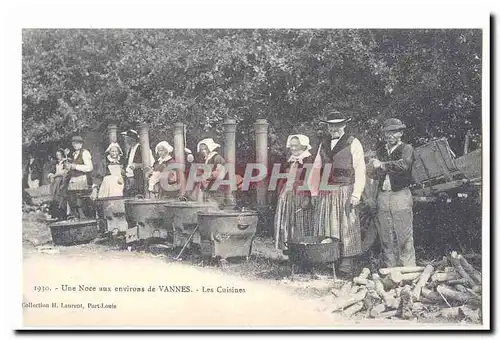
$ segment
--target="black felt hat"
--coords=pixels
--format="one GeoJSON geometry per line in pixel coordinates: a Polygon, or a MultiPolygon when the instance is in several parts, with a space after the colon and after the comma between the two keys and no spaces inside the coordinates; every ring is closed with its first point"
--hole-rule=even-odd
{"type": "Polygon", "coordinates": [[[351,119],[351,117],[348,117],[346,114],[334,109],[329,111],[326,119],[321,119],[321,122],[329,124],[343,124],[349,122],[351,119]]]}

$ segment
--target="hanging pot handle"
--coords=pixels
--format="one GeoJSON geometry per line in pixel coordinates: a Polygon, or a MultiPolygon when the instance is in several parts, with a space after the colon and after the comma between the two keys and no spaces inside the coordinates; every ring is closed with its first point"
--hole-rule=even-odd
{"type": "Polygon", "coordinates": [[[145,197],[141,194],[139,194],[134,197],[137,199],[144,199],[145,197]]]}
{"type": "Polygon", "coordinates": [[[249,226],[250,228],[250,224],[238,224],[237,226],[239,230],[246,230],[249,226]]]}

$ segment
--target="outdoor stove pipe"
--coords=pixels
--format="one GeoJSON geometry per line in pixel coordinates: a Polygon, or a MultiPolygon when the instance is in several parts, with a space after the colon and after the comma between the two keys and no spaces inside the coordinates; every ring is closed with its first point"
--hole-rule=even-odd
{"type": "Polygon", "coordinates": [[[112,143],[116,143],[117,141],[117,125],[115,124],[109,124],[108,126],[108,130],[109,142],[112,143]]]}
{"type": "MultiPolygon", "coordinates": [[[[227,167],[227,170],[231,172],[229,179],[235,178],[236,151],[236,128],[237,124],[235,119],[226,119],[223,124],[224,130],[224,136],[225,140],[224,147],[224,156],[226,163],[232,165],[227,167]]],[[[234,207],[236,204],[233,191],[229,187],[225,198],[226,206],[230,207],[234,207]]]]}
{"type": "MultiPolygon", "coordinates": [[[[256,163],[260,163],[264,165],[267,170],[268,164],[268,123],[266,119],[257,119],[254,124],[254,128],[256,137],[256,163]]],[[[257,201],[257,207],[262,208],[267,208],[267,188],[266,181],[260,181],[257,186],[257,193],[256,197],[257,201]]]]}
{"type": "MultiPolygon", "coordinates": [[[[149,131],[149,127],[147,123],[144,123],[139,126],[139,141],[141,148],[142,152],[142,164],[144,170],[147,168],[152,166],[152,161],[150,158],[150,154],[149,131]]],[[[144,194],[148,192],[148,175],[146,170],[144,173],[144,186],[143,190],[144,194]]]]}
{"type": "MultiPolygon", "coordinates": [[[[185,139],[184,135],[185,125],[179,122],[174,124],[174,158],[177,164],[185,165],[185,139]]],[[[185,192],[186,184],[185,174],[183,170],[177,168],[177,174],[178,182],[180,187],[179,192],[179,196],[184,196],[185,192]]]]}

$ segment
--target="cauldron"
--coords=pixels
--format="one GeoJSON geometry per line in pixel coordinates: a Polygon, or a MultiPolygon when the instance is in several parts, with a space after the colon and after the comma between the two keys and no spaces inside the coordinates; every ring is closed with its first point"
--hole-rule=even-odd
{"type": "Polygon", "coordinates": [[[255,237],[257,227],[258,219],[257,213],[253,211],[223,210],[216,211],[198,212],[198,221],[201,239],[201,252],[204,257],[219,257],[223,259],[233,257],[245,257],[248,259],[251,254],[252,244],[255,237]]]}
{"type": "Polygon", "coordinates": [[[323,236],[304,236],[306,237],[301,237],[289,242],[285,242],[285,244],[288,248],[288,254],[289,260],[293,263],[302,265],[325,264],[333,263],[335,261],[340,257],[340,252],[338,240],[332,240],[332,242],[326,243],[321,243],[326,239],[330,239],[329,237],[323,236]]]}
{"type": "Polygon", "coordinates": [[[187,241],[190,235],[194,233],[192,240],[192,243],[200,244],[200,236],[198,231],[194,232],[195,229],[198,223],[198,212],[207,211],[214,211],[219,210],[216,203],[203,203],[192,201],[177,201],[170,201],[164,204],[166,210],[167,224],[169,225],[169,229],[173,230],[173,238],[172,242],[175,247],[183,246],[187,241]]]}
{"type": "Polygon", "coordinates": [[[50,224],[50,227],[52,239],[55,245],[69,246],[87,243],[99,237],[100,231],[97,220],[79,220],[73,219],[71,220],[61,221],[50,224]]]}
{"type": "Polygon", "coordinates": [[[131,242],[153,238],[162,238],[167,239],[169,235],[169,227],[166,205],[167,200],[163,199],[143,198],[141,196],[131,199],[125,199],[124,203],[125,207],[125,216],[128,226],[126,233],[126,242],[129,243],[131,242]]]}
{"type": "Polygon", "coordinates": [[[106,232],[116,233],[121,232],[126,232],[128,228],[127,223],[125,216],[125,197],[120,196],[116,197],[98,198],[95,201],[97,206],[98,218],[104,222],[106,232]]]}

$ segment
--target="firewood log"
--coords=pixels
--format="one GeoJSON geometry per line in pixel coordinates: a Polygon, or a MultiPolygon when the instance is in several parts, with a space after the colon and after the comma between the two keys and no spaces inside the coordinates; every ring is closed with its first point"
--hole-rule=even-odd
{"type": "Polygon", "coordinates": [[[342,297],[338,298],[333,304],[333,305],[330,310],[332,313],[357,303],[358,302],[362,301],[365,297],[367,293],[366,289],[362,288],[360,291],[355,294],[342,297]]]}
{"type": "Polygon", "coordinates": [[[427,299],[428,300],[440,303],[441,302],[443,302],[443,300],[441,296],[438,293],[431,290],[425,287],[422,287],[421,291],[421,295],[427,299]]]}
{"type": "Polygon", "coordinates": [[[389,274],[390,279],[395,283],[398,285],[405,281],[411,281],[421,276],[420,272],[403,273],[396,271],[394,271],[389,274]]]}
{"type": "Polygon", "coordinates": [[[370,274],[370,270],[367,268],[363,268],[359,276],[354,278],[353,279],[353,285],[351,288],[349,293],[351,294],[355,294],[359,289],[359,285],[367,285],[368,283],[368,278],[370,274]]]}
{"type": "Polygon", "coordinates": [[[458,255],[455,251],[451,253],[451,261],[455,268],[458,274],[462,277],[467,280],[467,285],[471,287],[472,288],[475,284],[474,280],[469,275],[462,266],[460,260],[458,259],[458,255]]]}
{"type": "Polygon", "coordinates": [[[405,288],[403,287],[398,287],[395,289],[396,295],[396,297],[400,297],[400,295],[401,291],[405,288]]]}
{"type": "Polygon", "coordinates": [[[357,293],[357,292],[362,288],[358,285],[353,284],[348,295],[352,295],[357,293]]]}
{"type": "Polygon", "coordinates": [[[395,271],[403,274],[406,273],[420,272],[424,270],[425,267],[415,266],[408,266],[404,267],[398,267],[384,268],[380,268],[378,272],[382,275],[389,275],[390,273],[395,271]]]}
{"type": "Polygon", "coordinates": [[[422,288],[423,288],[429,279],[431,275],[435,268],[431,265],[427,265],[423,272],[422,273],[419,280],[415,286],[412,292],[413,297],[417,300],[421,299],[420,298],[422,288]]]}
{"type": "Polygon", "coordinates": [[[364,305],[362,301],[360,301],[343,310],[342,314],[347,317],[351,316],[355,314],[363,309],[364,305]]]}
{"type": "Polygon", "coordinates": [[[398,302],[390,295],[384,290],[383,284],[380,279],[380,277],[378,274],[374,273],[373,275],[372,273],[372,278],[375,284],[375,290],[378,294],[384,301],[387,307],[391,309],[393,309],[397,308],[398,304],[398,302]]]}
{"type": "Polygon", "coordinates": [[[381,282],[382,282],[383,286],[386,291],[397,287],[398,285],[398,283],[396,283],[391,279],[390,275],[387,275],[387,276],[380,278],[381,282]]]}
{"type": "Polygon", "coordinates": [[[380,303],[381,303],[381,297],[377,294],[375,290],[370,288],[369,290],[368,288],[367,294],[364,300],[364,306],[366,310],[370,311],[372,308],[380,303]]]}
{"type": "Polygon", "coordinates": [[[454,286],[454,287],[458,292],[467,293],[467,288],[461,284],[457,284],[455,285],[454,286]]]}
{"type": "Polygon", "coordinates": [[[455,272],[455,267],[453,266],[448,266],[444,268],[443,271],[444,272],[446,273],[455,272]]]}
{"type": "Polygon", "coordinates": [[[472,295],[465,293],[460,292],[455,290],[451,287],[445,285],[441,285],[436,288],[437,292],[441,294],[448,300],[456,301],[462,303],[467,303],[472,301],[473,300],[477,300],[472,295]]]}
{"type": "Polygon", "coordinates": [[[368,279],[368,278],[370,274],[370,270],[367,268],[363,268],[361,272],[357,278],[362,279],[368,279]]]}
{"type": "Polygon", "coordinates": [[[462,255],[458,255],[458,260],[459,258],[460,263],[465,270],[470,276],[477,284],[481,284],[482,282],[482,277],[480,271],[476,270],[462,255]]]}
{"type": "Polygon", "coordinates": [[[467,284],[467,280],[463,278],[459,278],[461,279],[450,280],[446,281],[446,284],[451,285],[462,285],[467,284]]]}
{"type": "Polygon", "coordinates": [[[373,307],[370,311],[370,315],[372,318],[376,318],[380,317],[380,314],[386,311],[386,305],[383,303],[381,303],[373,307]]]}
{"type": "MultiPolygon", "coordinates": [[[[405,287],[401,292],[400,296],[401,296],[399,305],[397,311],[398,311],[397,315],[401,318],[407,320],[413,318],[413,296],[412,298],[413,293],[410,287],[409,286],[405,286],[405,287]]],[[[432,267],[433,266],[428,265],[428,266],[432,267]]],[[[425,274],[425,269],[424,272],[425,274]]]]}
{"type": "Polygon", "coordinates": [[[356,277],[353,280],[353,282],[354,284],[368,286],[373,285],[373,281],[368,279],[356,277]]]}
{"type": "Polygon", "coordinates": [[[381,319],[390,318],[396,316],[397,312],[397,310],[392,310],[388,311],[385,312],[381,313],[380,312],[379,318],[381,319]]]}
{"type": "Polygon", "coordinates": [[[445,282],[451,280],[456,280],[461,278],[459,274],[457,272],[453,271],[451,272],[436,272],[431,276],[431,280],[434,281],[441,282],[445,282]]]}

